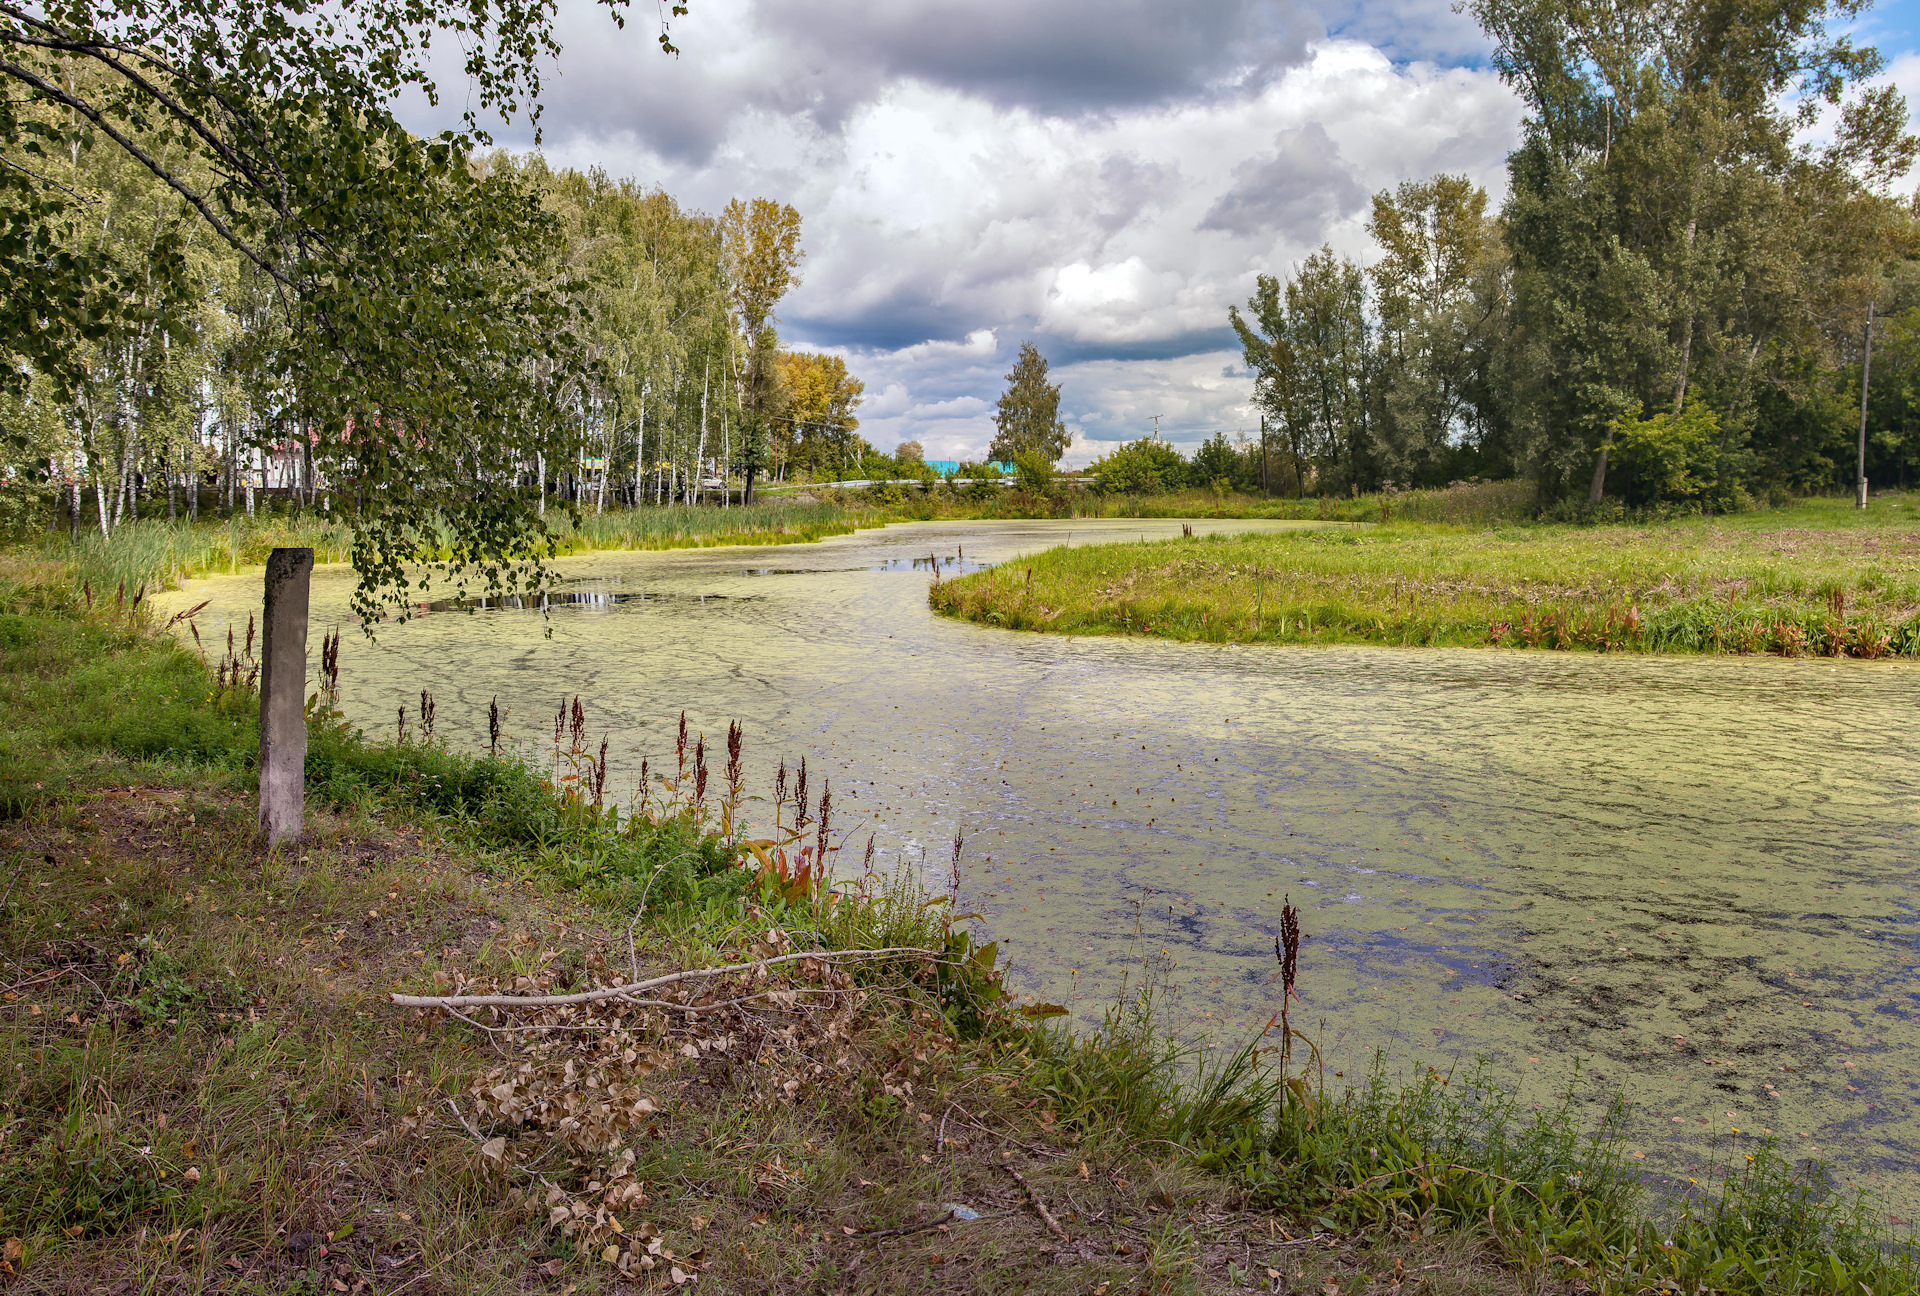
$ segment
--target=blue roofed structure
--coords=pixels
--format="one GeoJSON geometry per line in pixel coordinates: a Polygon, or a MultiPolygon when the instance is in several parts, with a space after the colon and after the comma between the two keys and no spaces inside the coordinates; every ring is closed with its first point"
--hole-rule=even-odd
{"type": "MultiPolygon", "coordinates": [[[[926,460],[926,466],[939,476],[946,477],[956,476],[960,472],[961,462],[952,460],[926,460]]],[[[996,462],[991,465],[1001,473],[1010,475],[1016,470],[1013,464],[996,462]]]]}

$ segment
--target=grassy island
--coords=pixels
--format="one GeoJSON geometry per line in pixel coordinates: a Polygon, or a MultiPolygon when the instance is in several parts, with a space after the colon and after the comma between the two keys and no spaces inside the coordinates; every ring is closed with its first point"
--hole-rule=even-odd
{"type": "Polygon", "coordinates": [[[1920,500],[1879,496],[1863,514],[1848,501],[1816,499],[1764,512],[1614,525],[1473,524],[1402,521],[1237,537],[1220,534],[1155,542],[1056,549],[934,586],[931,604],[947,614],[1010,628],[1077,634],[1144,634],[1193,641],[1492,646],[1609,651],[1875,656],[1920,654],[1920,500]]]}

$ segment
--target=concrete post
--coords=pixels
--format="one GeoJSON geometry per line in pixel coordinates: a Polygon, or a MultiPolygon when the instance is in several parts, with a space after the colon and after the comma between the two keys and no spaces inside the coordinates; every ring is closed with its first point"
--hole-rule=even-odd
{"type": "Polygon", "coordinates": [[[310,577],[315,557],[311,548],[275,548],[266,565],[264,596],[264,628],[260,690],[259,824],[271,845],[299,839],[303,830],[304,767],[308,741],[304,714],[310,577]]]}

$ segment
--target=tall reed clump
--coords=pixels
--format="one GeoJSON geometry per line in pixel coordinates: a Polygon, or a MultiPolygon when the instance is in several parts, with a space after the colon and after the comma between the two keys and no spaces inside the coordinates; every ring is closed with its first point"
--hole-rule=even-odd
{"type": "Polygon", "coordinates": [[[1483,1235],[1514,1265],[1599,1292],[1901,1294],[1920,1292],[1920,1259],[1909,1246],[1885,1246],[1864,1200],[1842,1196],[1819,1165],[1788,1166],[1768,1139],[1724,1146],[1717,1175],[1695,1197],[1649,1202],[1643,1181],[1624,1158],[1623,1107],[1615,1100],[1591,1120],[1592,1105],[1570,1088],[1557,1103],[1531,1109],[1487,1063],[1445,1074],[1429,1067],[1407,1081],[1390,1078],[1382,1055],[1358,1084],[1330,1084],[1316,1044],[1292,1024],[1301,936],[1298,911],[1287,902],[1275,946],[1281,1005],[1263,1031],[1223,1057],[1172,1036],[1156,1017],[1170,967],[1164,958],[1143,958],[1144,978],[1084,1036],[1051,1029],[1026,1033],[1026,1074],[1069,1126],[1088,1138],[1171,1144],[1198,1166],[1235,1183],[1249,1199],[1330,1234],[1377,1232],[1417,1237],[1460,1231],[1483,1235]]]}
{"type": "Polygon", "coordinates": [[[130,589],[161,590],[191,576],[234,571],[264,562],[275,547],[312,547],[319,562],[347,561],[351,552],[350,528],[310,514],[297,518],[264,514],[197,523],[150,520],[124,522],[109,536],[86,530],[76,539],[54,534],[42,538],[36,551],[45,561],[65,563],[75,585],[87,582],[96,590],[109,590],[123,583],[130,589]]]}
{"type": "Polygon", "coordinates": [[[562,512],[548,512],[560,553],[606,550],[642,550],[731,545],[802,543],[853,532],[857,527],[877,525],[883,520],[874,510],[835,502],[801,502],[777,499],[724,508],[690,505],[649,506],[597,514],[584,512],[573,522],[562,512]]]}

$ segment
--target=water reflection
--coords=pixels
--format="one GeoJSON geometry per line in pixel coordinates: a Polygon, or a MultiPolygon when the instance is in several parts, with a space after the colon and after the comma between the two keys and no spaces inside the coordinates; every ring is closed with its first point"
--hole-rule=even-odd
{"type": "MultiPolygon", "coordinates": [[[[383,629],[377,646],[349,636],[341,663],[347,712],[372,728],[429,687],[451,741],[479,744],[494,695],[531,746],[559,697],[579,693],[625,771],[670,752],[679,710],[710,735],[741,718],[761,789],[776,758],[802,755],[826,775],[853,838],[947,886],[947,844],[960,824],[971,841],[958,878],[964,904],[1012,957],[1015,985],[1095,1018],[1147,954],[1175,963],[1179,1018],[1218,1041],[1258,1031],[1275,1007],[1271,939],[1286,895],[1306,910],[1299,1021],[1317,1022],[1331,1072],[1360,1073],[1378,1046],[1394,1068],[1447,1067],[1482,1055],[1540,1102],[1566,1085],[1572,1067],[1631,1099],[1637,1150],[1659,1175],[1699,1175],[1713,1132],[1772,1130],[1790,1154],[1829,1156],[1863,1184],[1912,1199],[1916,1148],[1914,852],[1920,782],[1909,744],[1915,676],[1907,663],[1645,658],[1463,650],[1290,649],[1018,634],[935,618],[925,606],[926,558],[996,564],[1062,541],[1131,543],[1178,535],[1179,521],[901,526],[794,548],[593,555],[556,564],[584,600],[547,605],[545,617],[427,617],[383,629]]],[[[198,582],[176,600],[216,599],[201,628],[257,607],[258,575],[198,582]]],[[[315,573],[315,625],[349,624],[350,574],[315,573]]]]}
{"type": "Polygon", "coordinates": [[[609,608],[625,604],[661,603],[690,600],[701,604],[706,600],[749,599],[753,596],[717,594],[691,594],[670,590],[649,592],[642,590],[628,591],[585,583],[572,589],[552,590],[530,595],[511,594],[502,596],[457,598],[424,601],[411,606],[412,613],[502,610],[548,613],[558,608],[609,608]]]}

